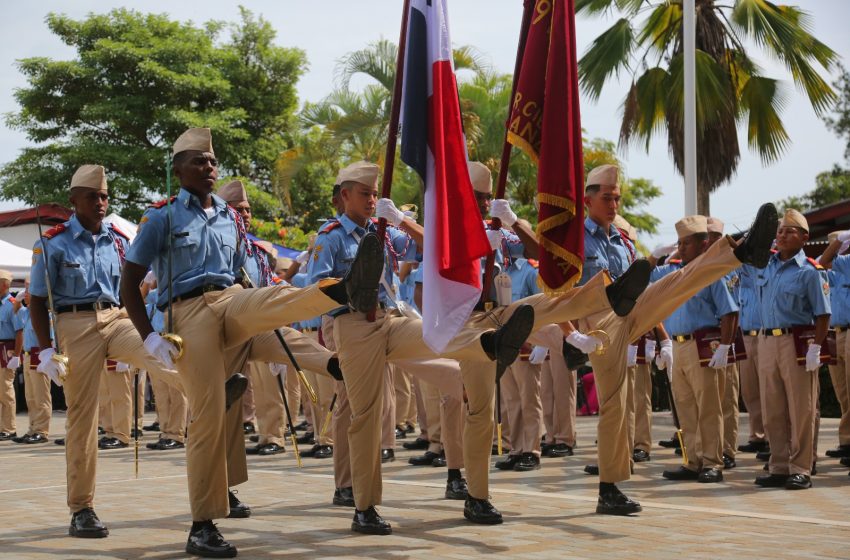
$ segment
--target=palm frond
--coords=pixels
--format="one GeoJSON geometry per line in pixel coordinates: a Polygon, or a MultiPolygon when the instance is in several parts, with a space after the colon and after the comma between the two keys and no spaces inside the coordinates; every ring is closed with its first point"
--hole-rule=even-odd
{"type": "Polygon", "coordinates": [[[622,18],[595,39],[591,46],[578,62],[578,69],[579,81],[584,93],[594,101],[599,98],[605,82],[612,74],[616,74],[623,68],[628,68],[628,63],[634,43],[633,31],[628,19],[622,18]]]}
{"type": "Polygon", "coordinates": [[[741,92],[741,104],[742,110],[748,113],[747,129],[749,146],[759,154],[762,162],[766,164],[778,160],[790,141],[789,137],[779,116],[785,104],[785,98],[776,80],[761,76],[751,76],[744,86],[741,92]]]}
{"type": "Polygon", "coordinates": [[[626,145],[634,141],[643,141],[647,151],[652,136],[662,128],[665,122],[666,100],[669,94],[668,90],[670,77],[669,73],[661,67],[652,67],[640,76],[630,89],[623,106],[623,117],[620,134],[620,145],[626,145]]]}
{"type": "Polygon", "coordinates": [[[674,42],[676,35],[681,32],[682,9],[680,4],[665,1],[654,8],[642,26],[641,30],[637,37],[638,44],[643,45],[647,44],[656,51],[664,51],[674,42]]]}
{"type": "Polygon", "coordinates": [[[398,50],[395,44],[385,39],[381,39],[365,48],[347,54],[338,61],[335,74],[339,89],[347,89],[352,78],[358,74],[363,74],[372,78],[385,87],[388,91],[392,91],[395,77],[395,69],[398,50]]]}
{"type": "Polygon", "coordinates": [[[612,10],[617,4],[618,0],[576,0],[575,5],[575,13],[580,15],[583,11],[587,15],[599,15],[612,10]]]}

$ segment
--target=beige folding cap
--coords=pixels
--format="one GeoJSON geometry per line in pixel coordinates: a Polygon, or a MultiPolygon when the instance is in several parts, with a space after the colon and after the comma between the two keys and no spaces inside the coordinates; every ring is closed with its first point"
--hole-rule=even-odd
{"type": "Polygon", "coordinates": [[[340,185],[346,182],[354,182],[369,186],[377,187],[380,170],[379,166],[373,163],[362,161],[358,161],[347,166],[339,171],[335,184],[340,185]]]}
{"type": "Polygon", "coordinates": [[[610,164],[604,164],[593,169],[588,175],[586,181],[586,188],[593,185],[608,186],[618,186],[618,179],[619,169],[617,166],[610,164]]]}
{"type": "Polygon", "coordinates": [[[195,151],[206,152],[214,154],[212,143],[211,130],[208,128],[190,128],[181,134],[175,142],[173,148],[173,156],[184,151],[195,151]]]}
{"type": "Polygon", "coordinates": [[[277,259],[278,254],[277,250],[272,243],[265,240],[258,240],[257,245],[263,248],[263,249],[277,259]]]}
{"type": "Polygon", "coordinates": [[[637,236],[637,232],[635,228],[624,218],[621,215],[617,214],[613,221],[614,226],[623,231],[624,231],[630,240],[635,241],[637,236]]]}
{"type": "Polygon", "coordinates": [[[4,269],[0,269],[0,281],[4,280],[10,282],[12,281],[13,277],[12,278],[12,273],[9,271],[4,269]]]}
{"type": "Polygon", "coordinates": [[[707,217],[707,233],[714,233],[723,234],[724,228],[724,223],[720,219],[713,217],[707,217]]]}
{"type": "Polygon", "coordinates": [[[684,218],[677,222],[675,225],[678,237],[680,240],[691,235],[708,232],[707,225],[707,220],[705,216],[697,215],[692,215],[684,218]]]}
{"type": "Polygon", "coordinates": [[[248,201],[247,192],[242,182],[238,180],[235,180],[219,188],[216,194],[226,202],[233,204],[248,201]]]}
{"type": "Polygon", "coordinates": [[[70,188],[88,188],[98,190],[107,190],[107,182],[104,167],[99,165],[85,164],[78,168],[71,179],[70,188]]]}
{"type": "Polygon", "coordinates": [[[779,225],[788,227],[788,226],[801,228],[808,233],[809,229],[807,221],[803,214],[794,209],[787,209],[779,225]]]}
{"type": "Polygon", "coordinates": [[[468,166],[470,177],[474,191],[486,194],[492,194],[492,173],[483,163],[473,161],[468,162],[468,166]]]}

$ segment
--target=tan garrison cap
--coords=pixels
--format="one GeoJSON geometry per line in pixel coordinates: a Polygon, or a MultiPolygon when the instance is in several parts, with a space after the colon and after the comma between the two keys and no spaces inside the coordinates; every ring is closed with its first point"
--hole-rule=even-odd
{"type": "Polygon", "coordinates": [[[787,209],[780,223],[780,226],[789,226],[798,227],[804,230],[808,233],[809,229],[806,218],[798,211],[794,209],[787,209]]]}
{"type": "Polygon", "coordinates": [[[10,282],[12,281],[12,274],[9,270],[0,269],[0,281],[4,280],[10,282]]]}
{"type": "Polygon", "coordinates": [[[492,175],[490,170],[483,164],[479,162],[472,161],[468,162],[468,167],[471,181],[474,191],[486,194],[492,194],[492,175]]]}
{"type": "Polygon", "coordinates": [[[208,128],[190,128],[183,133],[175,142],[173,148],[173,156],[181,152],[191,150],[212,153],[214,154],[212,143],[211,130],[208,128]]]}
{"type": "Polygon", "coordinates": [[[79,167],[71,179],[70,188],[88,188],[98,190],[107,190],[107,183],[105,175],[105,171],[104,166],[87,164],[79,167]]]}
{"type": "Polygon", "coordinates": [[[606,164],[594,168],[588,175],[586,181],[586,188],[593,185],[618,186],[618,176],[619,170],[617,166],[610,164],[606,164]]]}
{"type": "Polygon", "coordinates": [[[219,188],[216,194],[226,202],[231,203],[235,203],[246,202],[248,199],[246,190],[242,182],[238,180],[235,180],[219,188]]]}
{"type": "Polygon", "coordinates": [[[714,233],[723,234],[724,227],[724,223],[720,219],[712,217],[707,217],[707,229],[708,233],[714,233]]]}
{"type": "Polygon", "coordinates": [[[265,240],[257,240],[256,243],[268,253],[272,255],[273,257],[277,258],[278,254],[277,250],[272,243],[265,240]]]}
{"type": "Polygon", "coordinates": [[[695,215],[691,216],[688,216],[678,221],[675,225],[678,237],[680,240],[691,235],[702,233],[707,233],[707,221],[706,217],[699,215],[695,215]]]}
{"type": "Polygon", "coordinates": [[[373,163],[363,161],[359,161],[351,164],[339,171],[335,184],[340,185],[346,182],[355,182],[369,186],[378,186],[378,179],[380,172],[379,166],[373,163]]]}
{"type": "Polygon", "coordinates": [[[617,214],[613,221],[614,226],[621,230],[625,231],[627,236],[630,240],[635,241],[637,236],[637,232],[635,228],[624,218],[621,215],[617,214]]]}
{"type": "Polygon", "coordinates": [[[278,257],[276,263],[275,272],[279,274],[284,272],[288,270],[294,261],[288,257],[278,257]]]}

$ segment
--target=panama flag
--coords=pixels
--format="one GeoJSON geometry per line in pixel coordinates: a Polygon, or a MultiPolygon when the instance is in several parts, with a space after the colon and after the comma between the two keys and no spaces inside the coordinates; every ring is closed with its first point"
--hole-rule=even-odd
{"type": "Polygon", "coordinates": [[[480,258],[486,256],[490,250],[470,180],[467,162],[467,154],[453,64],[446,5],[446,0],[411,0],[406,37],[406,54],[404,64],[401,115],[401,159],[419,174],[424,184],[424,222],[425,236],[423,253],[423,339],[434,352],[442,352],[467,321],[480,296],[481,288],[480,258]]]}

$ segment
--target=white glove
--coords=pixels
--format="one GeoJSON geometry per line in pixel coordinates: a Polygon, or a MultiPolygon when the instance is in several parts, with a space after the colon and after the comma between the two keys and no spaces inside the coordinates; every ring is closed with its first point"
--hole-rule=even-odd
{"type": "Polygon", "coordinates": [[[177,349],[173,344],[162,338],[157,332],[151,332],[144,341],[144,346],[148,353],[154,357],[166,370],[176,370],[176,366],[174,360],[178,353],[177,349]]]}
{"type": "Polygon", "coordinates": [[[725,368],[728,364],[728,358],[731,345],[725,344],[719,344],[714,353],[708,365],[708,367],[719,369],[725,368]]]}
{"type": "Polygon", "coordinates": [[[627,360],[626,364],[628,368],[636,365],[637,361],[638,345],[627,345],[627,360]]]}
{"type": "Polygon", "coordinates": [[[129,371],[130,367],[129,364],[122,362],[116,362],[115,371],[121,373],[129,371]]]}
{"type": "Polygon", "coordinates": [[[309,257],[309,251],[305,250],[300,253],[296,256],[295,261],[302,265],[306,263],[308,261],[309,257]]]}
{"type": "Polygon", "coordinates": [[[502,240],[502,236],[501,231],[488,229],[487,228],[486,233],[492,251],[498,250],[501,246],[502,240]]]}
{"type": "Polygon", "coordinates": [[[594,352],[603,345],[601,340],[593,336],[584,335],[578,331],[575,331],[566,337],[566,341],[586,354],[594,352]]]}
{"type": "Polygon", "coordinates": [[[813,344],[809,344],[806,356],[806,371],[817,371],[821,364],[820,355],[821,349],[821,345],[813,344]]]}
{"type": "Polygon", "coordinates": [[[670,255],[674,251],[675,251],[678,245],[677,243],[673,243],[668,245],[660,244],[652,250],[651,255],[657,259],[670,255]]]}
{"type": "Polygon", "coordinates": [[[655,355],[656,347],[657,344],[655,340],[651,338],[647,338],[645,342],[644,348],[645,352],[645,358],[649,364],[655,355]]]}
{"type": "Polygon", "coordinates": [[[152,285],[157,281],[157,279],[153,271],[149,270],[145,276],[143,282],[147,284],[152,285]]]}
{"type": "Polygon", "coordinates": [[[660,341],[660,349],[655,361],[658,368],[667,370],[668,379],[672,379],[673,360],[672,341],[668,339],[660,341]]]}
{"type": "Polygon", "coordinates": [[[517,220],[517,215],[511,210],[509,201],[505,199],[494,199],[491,203],[490,213],[491,217],[500,219],[503,224],[509,227],[513,225],[517,220]]]}
{"type": "Polygon", "coordinates": [[[837,239],[837,240],[843,242],[841,243],[850,242],[850,230],[845,230],[838,234],[837,239]]]}
{"type": "Polygon", "coordinates": [[[273,375],[278,376],[285,376],[288,367],[284,364],[276,363],[269,363],[269,367],[273,375]]]}
{"type": "Polygon", "coordinates": [[[529,363],[537,365],[544,363],[547,356],[549,352],[548,348],[541,346],[534,346],[529,356],[529,363]]]}
{"type": "Polygon", "coordinates": [[[12,370],[16,370],[21,364],[20,359],[18,356],[14,356],[10,358],[9,358],[7,366],[8,369],[12,370]]]}
{"type": "Polygon", "coordinates": [[[386,219],[388,223],[397,227],[405,220],[405,214],[397,208],[392,200],[388,198],[382,198],[377,201],[376,208],[376,217],[386,219]]]}
{"type": "Polygon", "coordinates": [[[55,354],[55,351],[52,347],[41,350],[39,354],[40,363],[37,368],[37,371],[47,376],[58,386],[62,386],[63,384],[62,380],[67,374],[64,364],[53,360],[52,358],[55,354]]]}

